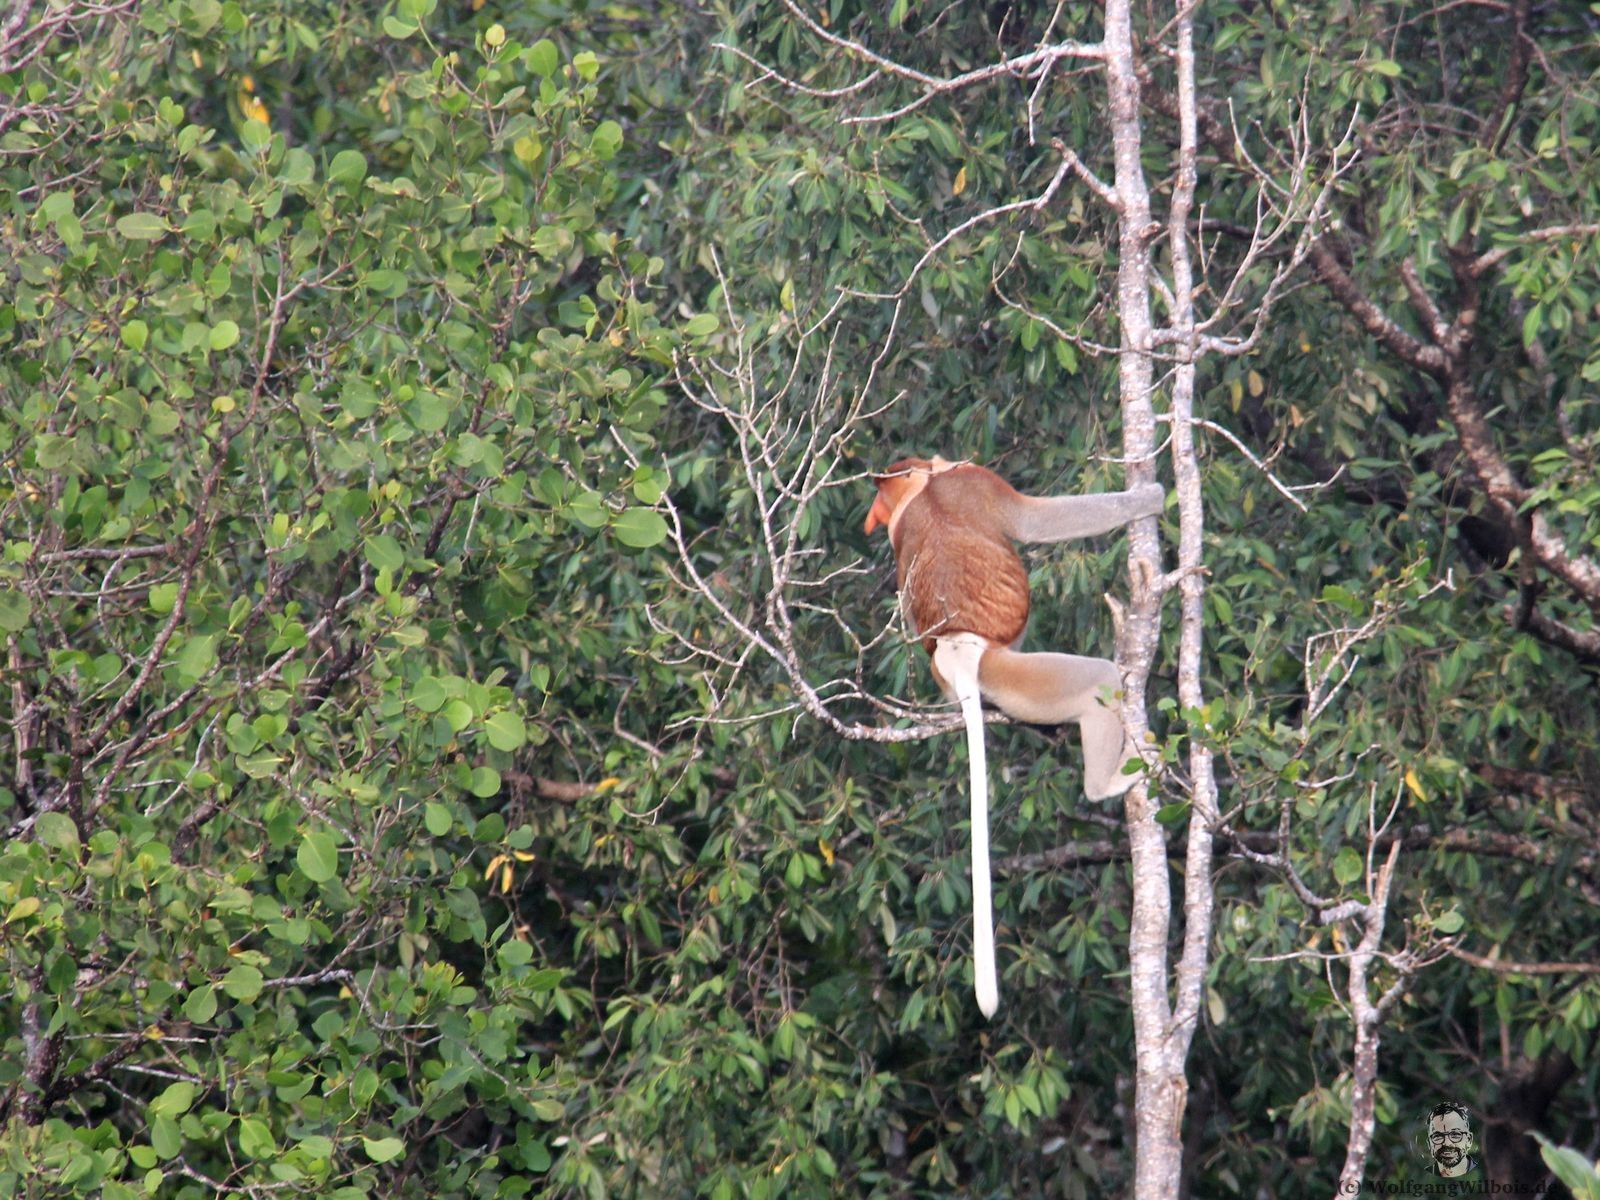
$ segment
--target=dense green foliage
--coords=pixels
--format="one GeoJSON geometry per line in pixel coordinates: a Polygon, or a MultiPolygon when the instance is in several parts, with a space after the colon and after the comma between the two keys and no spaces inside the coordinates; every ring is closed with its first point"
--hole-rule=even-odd
{"type": "MultiPolygon", "coordinates": [[[[698,399],[784,395],[760,429],[799,429],[776,459],[792,469],[809,430],[840,428],[858,386],[884,411],[848,426],[840,475],[912,452],[972,455],[1036,491],[1118,487],[1113,218],[1086,188],[1068,182],[1042,211],[1006,211],[923,258],[947,229],[1045,190],[1062,140],[1109,178],[1102,91],[1092,71],[992,81],[870,123],[918,95],[904,80],[824,96],[872,73],[774,5],[731,11],[553,3],[364,6],[171,0],[45,32],[38,57],[0,62],[0,828],[0,1115],[0,1192],[19,1195],[433,1197],[1117,1194],[1129,1176],[1126,845],[1115,808],[1082,801],[1075,735],[996,727],[1002,1015],[986,1027],[970,998],[964,804],[952,742],[851,743],[793,708],[793,684],[690,587],[661,500],[712,591],[757,628],[774,578],[735,420],[698,399]],[[785,89],[733,48],[812,89],[785,89]]],[[[1346,1141],[1351,1026],[1338,995],[1349,932],[1305,900],[1364,899],[1371,826],[1403,842],[1380,988],[1406,981],[1385,1031],[1374,1178],[1420,1175],[1415,1123],[1442,1098],[1494,1119],[1506,1162],[1525,1129],[1595,1152],[1599,988],[1591,971],[1498,973],[1444,952],[1573,965],[1599,961],[1600,720],[1594,598],[1535,558],[1474,482],[1437,378],[1382,338],[1308,262],[1247,355],[1207,360],[1200,403],[1307,502],[1301,512],[1220,434],[1206,446],[1208,710],[1179,712],[1167,645],[1150,704],[1175,769],[1185,737],[1207,736],[1222,756],[1226,831],[1206,1020],[1192,1053],[1189,1146],[1196,1195],[1326,1193],[1346,1141]],[[1263,859],[1282,832],[1301,890],[1263,859]]],[[[1600,117],[1592,13],[1524,14],[1526,54],[1500,6],[1420,16],[1403,5],[1204,7],[1201,94],[1209,122],[1282,184],[1298,128],[1309,178],[1332,184],[1328,254],[1350,286],[1425,343],[1417,298],[1463,304],[1459,264],[1494,252],[1462,361],[1507,464],[1574,558],[1600,549],[1595,126],[1600,117]]],[[[857,533],[869,492],[860,479],[818,494],[793,533],[830,583],[801,595],[791,636],[809,679],[932,698],[920,655],[891,637],[861,651],[894,610],[886,552],[857,533]]],[[[940,77],[1032,47],[1055,6],[928,6],[831,4],[827,25],[940,77]]],[[[1108,647],[1115,539],[1034,552],[1035,648],[1108,647]]],[[[1219,295],[1274,185],[1211,140],[1200,160],[1201,241],[1219,295]]],[[[1162,106],[1169,70],[1151,54],[1146,169],[1166,195],[1176,132],[1162,106]]],[[[1243,332],[1294,232],[1246,271],[1227,329],[1243,332]]],[[[1177,849],[1188,817],[1177,776],[1162,794],[1177,849]]],[[[1054,35],[1095,39],[1099,13],[1080,5],[1054,35]]],[[[842,719],[879,720],[869,703],[840,692],[842,719]]]]}

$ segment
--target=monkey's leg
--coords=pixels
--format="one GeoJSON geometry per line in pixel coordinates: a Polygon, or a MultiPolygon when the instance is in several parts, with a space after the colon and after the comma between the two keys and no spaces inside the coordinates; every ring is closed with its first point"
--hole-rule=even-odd
{"type": "Polygon", "coordinates": [[[1127,738],[1113,696],[1123,685],[1115,663],[1101,658],[1051,653],[1026,653],[995,647],[982,657],[979,674],[982,696],[1008,715],[1021,721],[1044,724],[1078,723],[1083,744],[1085,791],[1090,799],[1106,799],[1122,794],[1137,781],[1137,774],[1121,774],[1124,763],[1139,756],[1127,738]]]}
{"type": "Polygon", "coordinates": [[[988,640],[971,633],[959,633],[939,638],[933,656],[936,678],[960,701],[966,730],[969,759],[970,821],[975,993],[984,1017],[991,1018],[999,1006],[994,944],[988,830],[988,786],[983,722],[979,684],[980,663],[989,647],[988,640]]]}

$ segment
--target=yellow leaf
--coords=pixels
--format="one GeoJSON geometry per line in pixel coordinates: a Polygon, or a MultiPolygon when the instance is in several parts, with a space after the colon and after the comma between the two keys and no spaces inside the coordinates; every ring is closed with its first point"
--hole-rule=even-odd
{"type": "Polygon", "coordinates": [[[1239,380],[1235,379],[1229,382],[1231,404],[1233,411],[1237,412],[1243,397],[1243,386],[1239,380]]]}
{"type": "Polygon", "coordinates": [[[9,923],[15,920],[20,920],[30,916],[37,912],[41,906],[41,900],[35,896],[30,896],[17,901],[12,907],[4,922],[9,923]]]}
{"type": "Polygon", "coordinates": [[[507,863],[507,857],[503,854],[496,854],[490,861],[485,869],[484,876],[486,880],[492,879],[497,870],[507,863]]]}
{"type": "Polygon", "coordinates": [[[823,838],[818,840],[818,848],[827,865],[832,866],[835,860],[835,855],[833,847],[827,839],[823,838]]]}
{"type": "Polygon", "coordinates": [[[1419,801],[1426,802],[1427,796],[1414,769],[1408,767],[1404,773],[1404,781],[1406,785],[1419,801]]]}
{"type": "Polygon", "coordinates": [[[509,894],[512,890],[514,879],[513,868],[508,861],[502,870],[500,882],[500,891],[504,894],[509,894]]]}
{"type": "Polygon", "coordinates": [[[608,777],[600,781],[596,788],[596,795],[603,794],[616,787],[623,781],[618,777],[608,777]]]}
{"type": "Polygon", "coordinates": [[[1265,385],[1262,377],[1256,370],[1252,369],[1248,373],[1247,377],[1249,390],[1252,397],[1259,397],[1264,393],[1265,385]]]}
{"type": "Polygon", "coordinates": [[[524,863],[534,861],[536,856],[533,852],[516,850],[512,852],[513,856],[516,860],[524,863]]]}
{"type": "Polygon", "coordinates": [[[484,35],[484,42],[492,48],[497,48],[505,43],[506,32],[502,24],[497,23],[490,26],[484,35]]]}
{"type": "Polygon", "coordinates": [[[471,11],[476,12],[481,11],[485,4],[486,0],[472,0],[471,5],[471,11]]]}
{"type": "Polygon", "coordinates": [[[158,1025],[151,1025],[144,1030],[144,1037],[150,1040],[159,1040],[164,1036],[162,1031],[158,1025]]]}
{"type": "Polygon", "coordinates": [[[953,195],[958,196],[964,192],[967,184],[967,171],[964,164],[958,171],[953,184],[952,191],[953,195]]]}

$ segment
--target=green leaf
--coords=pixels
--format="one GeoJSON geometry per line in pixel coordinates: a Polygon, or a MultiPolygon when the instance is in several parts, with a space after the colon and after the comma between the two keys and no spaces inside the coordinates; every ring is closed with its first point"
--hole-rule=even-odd
{"type": "Polygon", "coordinates": [[[189,1020],[200,1023],[209,1022],[216,1014],[218,1003],[215,988],[209,984],[193,989],[183,1005],[184,1014],[189,1020]]]}
{"type": "Polygon", "coordinates": [[[591,147],[602,161],[608,161],[616,155],[623,143],[623,131],[619,123],[613,120],[605,120],[598,125],[591,136],[591,147]]]}
{"type": "Polygon", "coordinates": [[[274,1157],[278,1152],[278,1146],[267,1123],[258,1117],[242,1117],[239,1122],[239,1145],[242,1152],[249,1157],[259,1159],[274,1157]]]}
{"type": "Polygon", "coordinates": [[[428,802],[424,810],[424,824],[430,834],[436,837],[442,837],[449,833],[453,825],[453,816],[451,812],[445,805],[435,802],[428,802]]]}
{"type": "Polygon", "coordinates": [[[270,126],[259,118],[253,117],[244,122],[238,129],[239,140],[246,149],[265,158],[269,149],[272,138],[270,126]]]}
{"type": "Polygon", "coordinates": [[[328,178],[330,182],[341,184],[359,184],[368,174],[368,166],[365,157],[361,152],[347,148],[335,154],[328,168],[328,178]]]}
{"type": "Polygon", "coordinates": [[[571,231],[560,225],[547,224],[539,227],[534,233],[531,240],[535,252],[546,258],[560,258],[569,253],[575,243],[575,239],[571,231]]]}
{"type": "Polygon", "coordinates": [[[315,164],[309,152],[300,147],[292,147],[286,153],[278,171],[278,180],[286,186],[299,187],[312,182],[315,176],[315,164]]]}
{"type": "Polygon", "coordinates": [[[397,298],[406,291],[407,277],[403,272],[387,268],[369,271],[360,280],[362,286],[387,298],[397,298]]]}
{"type": "Polygon", "coordinates": [[[233,999],[244,1002],[253,1001],[260,993],[264,982],[261,972],[255,967],[246,963],[236,963],[221,980],[222,989],[233,999]]]}
{"type": "Polygon", "coordinates": [[[666,520],[658,513],[647,508],[630,508],[615,518],[611,526],[613,534],[622,544],[634,548],[647,548],[657,545],[667,538],[669,530],[666,520]]]}
{"type": "Polygon", "coordinates": [[[132,240],[154,241],[163,238],[171,230],[164,218],[152,213],[138,212],[125,215],[117,220],[116,229],[125,238],[132,240]]]}
{"type": "Polygon", "coordinates": [[[74,822],[64,813],[51,811],[39,814],[35,822],[34,831],[37,841],[44,845],[65,851],[76,852],[80,844],[79,832],[74,822]]]}
{"type": "Polygon", "coordinates": [[[423,432],[438,432],[448,426],[451,407],[448,401],[438,394],[430,391],[419,392],[416,397],[405,409],[407,417],[417,429],[423,432]]]}
{"type": "Polygon", "coordinates": [[[186,639],[174,660],[174,664],[181,680],[187,683],[196,682],[209,671],[216,661],[216,637],[212,635],[200,635],[186,639]]]}
{"type": "Polygon", "coordinates": [[[558,968],[543,968],[532,973],[523,980],[524,985],[533,991],[552,991],[560,985],[564,972],[558,968]]]}
{"type": "Polygon", "coordinates": [[[1571,1191],[1576,1200],[1600,1200],[1600,1171],[1579,1151],[1569,1146],[1557,1146],[1542,1134],[1534,1133],[1541,1146],[1541,1156],[1556,1178],[1571,1191]]]}
{"type": "Polygon", "coordinates": [[[219,0],[189,0],[184,7],[187,11],[183,26],[187,32],[202,36],[210,32],[216,25],[223,15],[223,7],[219,0]]]}
{"type": "Polygon", "coordinates": [[[495,749],[507,752],[511,752],[521,748],[526,743],[526,731],[524,723],[518,715],[509,711],[501,711],[488,718],[484,723],[484,729],[490,743],[495,749]]]}
{"type": "Polygon", "coordinates": [[[159,615],[169,614],[175,606],[178,589],[178,583],[153,584],[148,594],[148,601],[151,611],[159,615]]]}
{"type": "Polygon", "coordinates": [[[148,1106],[149,1113],[153,1116],[162,1116],[177,1117],[188,1111],[194,1100],[196,1093],[195,1085],[188,1081],[180,1081],[167,1086],[159,1096],[153,1099],[148,1106]]]}
{"type": "Polygon", "coordinates": [[[215,234],[217,221],[215,213],[205,208],[200,208],[189,213],[180,228],[185,237],[200,242],[209,242],[215,234]]]}
{"type": "Polygon", "coordinates": [[[152,1148],[163,1159],[172,1159],[182,1150],[182,1141],[177,1124],[171,1117],[157,1117],[151,1122],[150,1135],[152,1148]]]}
{"type": "Polygon", "coordinates": [[[704,313],[693,317],[686,323],[684,330],[687,335],[693,337],[703,337],[715,332],[720,328],[719,318],[714,314],[704,313]]]}
{"type": "Polygon", "coordinates": [[[1531,346],[1536,339],[1543,325],[1544,313],[1544,308],[1542,304],[1535,304],[1526,313],[1522,323],[1521,334],[1524,348],[1531,346]]]}
{"type": "Polygon", "coordinates": [[[31,604],[28,598],[22,591],[9,585],[2,585],[0,589],[0,631],[11,633],[21,632],[28,625],[31,609],[31,604]]]}
{"type": "Polygon", "coordinates": [[[27,896],[14,903],[4,919],[4,924],[10,924],[14,922],[24,920],[38,912],[42,906],[40,898],[36,896],[27,896]]]}
{"type": "Polygon", "coordinates": [[[403,1154],[405,1150],[405,1144],[402,1139],[395,1137],[379,1139],[370,1139],[363,1136],[362,1141],[365,1152],[372,1161],[380,1163],[389,1162],[403,1154]]]}
{"type": "Polygon", "coordinates": [[[473,721],[475,714],[471,705],[460,699],[453,699],[444,705],[440,714],[447,723],[453,732],[458,733],[473,721]]]}
{"type": "Polygon", "coordinates": [[[120,333],[121,339],[126,346],[136,352],[142,351],[147,343],[148,335],[148,326],[143,320],[133,319],[123,323],[120,333]]]}
{"type": "Polygon", "coordinates": [[[212,350],[221,351],[230,348],[238,342],[240,337],[240,328],[233,320],[223,320],[211,328],[209,332],[209,343],[212,350]]]}
{"type": "Polygon", "coordinates": [[[524,61],[530,71],[542,78],[547,78],[554,74],[559,65],[559,53],[554,43],[548,39],[541,38],[525,52],[524,61]]]}
{"type": "Polygon", "coordinates": [[[403,549],[395,538],[385,533],[367,538],[363,545],[364,554],[368,562],[376,569],[397,572],[405,566],[405,555],[403,549]]]}
{"type": "Polygon", "coordinates": [[[533,164],[538,160],[543,151],[543,142],[535,135],[525,135],[515,139],[512,145],[513,154],[520,161],[526,164],[533,164]]]}
{"type": "Polygon", "coordinates": [[[504,965],[510,967],[527,965],[532,959],[532,947],[525,941],[515,939],[505,943],[498,948],[497,955],[499,961],[504,965]]]}
{"type": "Polygon", "coordinates": [[[423,676],[410,689],[409,698],[411,703],[421,711],[430,713],[438,711],[450,697],[438,678],[434,676],[423,676]]]}
{"type": "Polygon", "coordinates": [[[1364,873],[1364,863],[1361,855],[1352,848],[1347,846],[1341,849],[1335,857],[1332,868],[1335,877],[1341,884],[1348,885],[1360,879],[1364,873]]]}
{"type": "Polygon", "coordinates": [[[498,794],[501,789],[502,781],[500,773],[491,767],[480,766],[473,769],[471,776],[469,789],[473,795],[482,798],[489,798],[498,794]]]}
{"type": "Polygon", "coordinates": [[[297,865],[306,877],[316,883],[328,882],[338,874],[339,857],[336,843],[331,835],[324,832],[316,831],[305,834],[296,855],[297,865]]]}
{"type": "Polygon", "coordinates": [[[1353,615],[1359,615],[1362,608],[1361,602],[1352,591],[1337,584],[1327,584],[1322,591],[1322,599],[1326,602],[1332,604],[1353,615]]]}
{"type": "Polygon", "coordinates": [[[597,77],[599,69],[599,61],[595,54],[589,51],[582,51],[575,55],[572,60],[573,66],[581,78],[586,82],[592,82],[597,77]]]}
{"type": "Polygon", "coordinates": [[[154,437],[163,437],[177,429],[183,423],[178,413],[165,400],[155,400],[150,403],[146,413],[145,430],[154,437]]]}

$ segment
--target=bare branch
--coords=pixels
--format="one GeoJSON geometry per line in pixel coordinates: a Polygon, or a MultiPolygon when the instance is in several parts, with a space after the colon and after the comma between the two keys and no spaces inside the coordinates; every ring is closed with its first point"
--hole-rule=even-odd
{"type": "Polygon", "coordinates": [[[1516,240],[1507,242],[1481,254],[1468,264],[1467,271],[1474,278],[1483,276],[1521,248],[1523,242],[1537,242],[1552,241],[1570,238],[1575,240],[1595,237],[1600,234],[1600,223],[1572,223],[1524,231],[1516,235],[1516,240]]]}
{"type": "MultiPolygon", "coordinates": [[[[1103,58],[1102,44],[1064,41],[1042,46],[1028,53],[994,62],[953,77],[943,78],[931,75],[883,56],[858,41],[836,34],[819,23],[794,0],[784,0],[785,6],[802,26],[824,42],[873,67],[883,76],[901,79],[916,85],[921,93],[911,101],[885,113],[845,117],[841,124],[867,124],[895,120],[919,108],[937,96],[953,93],[998,77],[1031,78],[1044,75],[1062,58],[1092,60],[1103,58]]],[[[766,76],[777,78],[787,86],[788,82],[771,69],[751,61],[766,76]]],[[[865,86],[868,79],[851,86],[846,94],[852,94],[865,86]]]]}
{"type": "Polygon", "coordinates": [[[1547,976],[1562,975],[1589,975],[1600,974],[1600,963],[1555,961],[1549,962],[1520,962],[1500,959],[1496,956],[1483,956],[1468,951],[1461,946],[1453,944],[1445,947],[1451,955],[1478,968],[1505,975],[1547,976]]]}

